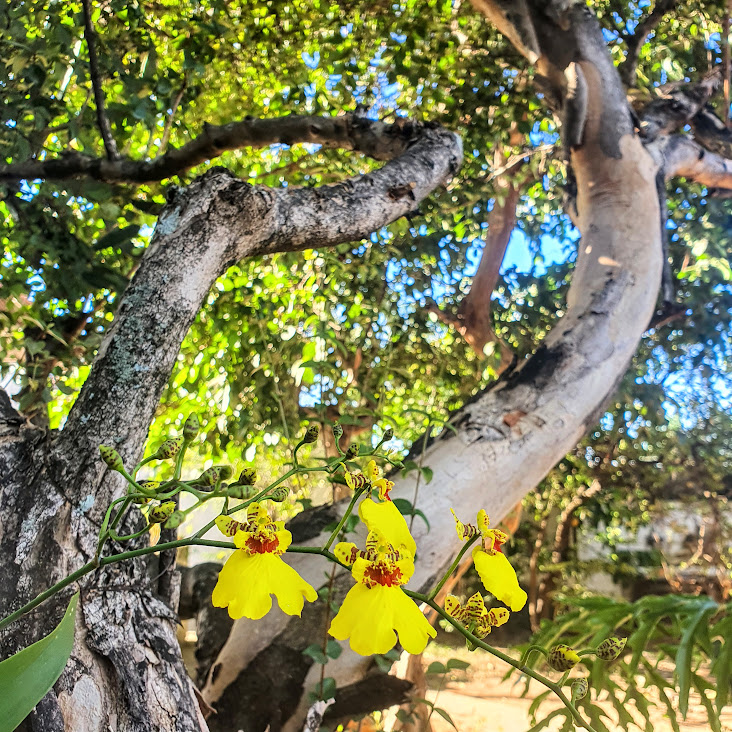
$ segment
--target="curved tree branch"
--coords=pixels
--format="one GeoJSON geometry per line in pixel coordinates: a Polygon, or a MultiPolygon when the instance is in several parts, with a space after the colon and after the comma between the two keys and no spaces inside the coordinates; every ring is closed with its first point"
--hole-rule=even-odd
{"type": "MultiPolygon", "coordinates": [[[[184,338],[212,284],[233,263],[246,256],[354,241],[412,211],[436,187],[446,184],[461,162],[460,138],[438,126],[401,121],[391,126],[351,116],[339,119],[279,120],[272,127],[279,137],[294,121],[304,136],[322,133],[320,140],[354,149],[358,146],[376,157],[395,157],[374,173],[320,189],[273,189],[249,185],[220,168],[214,168],[185,189],[175,189],[156,226],[154,236],[118,306],[114,321],[104,338],[91,371],[61,433],[28,430],[6,450],[0,448],[0,468],[7,453],[22,470],[0,471],[0,519],[5,522],[0,537],[0,556],[9,558],[0,590],[0,615],[7,614],[94,555],[99,524],[109,502],[123,493],[125,486],[99,459],[98,445],[113,444],[128,465],[138,461],[148,428],[184,338]]],[[[84,632],[78,636],[73,659],[60,683],[62,700],[50,694],[39,708],[35,729],[57,729],[60,717],[85,720],[113,709],[120,727],[133,731],[155,729],[197,730],[206,728],[175,642],[175,616],[154,590],[143,562],[133,561],[99,571],[81,598],[84,632]],[[141,672],[138,661],[155,657],[141,672]]],[[[39,608],[13,636],[13,644],[28,645],[47,629],[55,607],[39,608]]],[[[3,653],[14,651],[10,643],[3,645],[3,653]]],[[[292,657],[302,660],[301,648],[292,657]]]]}
{"type": "Polygon", "coordinates": [[[293,145],[299,143],[319,144],[325,147],[359,151],[376,160],[389,160],[403,153],[418,136],[419,125],[403,118],[390,125],[352,113],[336,117],[300,116],[292,115],[274,119],[258,119],[251,117],[224,125],[205,124],[202,132],[191,141],[152,160],[104,159],[73,152],[68,152],[58,157],[41,160],[34,159],[0,166],[0,180],[40,179],[63,180],[78,177],[86,177],[103,181],[136,184],[163,180],[183,173],[196,165],[216,158],[226,151],[249,147],[263,147],[275,144],[293,145]]]}
{"type": "Polygon", "coordinates": [[[661,136],[671,134],[690,122],[703,109],[707,102],[720,86],[721,78],[718,67],[697,82],[671,85],[671,88],[645,106],[639,113],[641,136],[648,142],[652,141],[661,136]]]}
{"type": "Polygon", "coordinates": [[[461,301],[456,314],[440,309],[435,301],[428,301],[426,309],[435,314],[440,321],[455,328],[472,348],[479,358],[485,358],[485,346],[489,343],[495,343],[500,352],[499,373],[503,372],[515,358],[509,346],[498,337],[494,330],[491,315],[491,299],[499,278],[500,270],[516,221],[516,211],[520,196],[520,188],[524,181],[502,177],[495,181],[504,198],[495,200],[488,216],[488,228],[479,265],[471,284],[470,290],[461,301]]]}
{"type": "Polygon", "coordinates": [[[675,135],[661,140],[649,147],[649,151],[658,158],[667,180],[678,175],[712,188],[732,190],[732,160],[708,151],[690,137],[681,135],[675,135]]]}

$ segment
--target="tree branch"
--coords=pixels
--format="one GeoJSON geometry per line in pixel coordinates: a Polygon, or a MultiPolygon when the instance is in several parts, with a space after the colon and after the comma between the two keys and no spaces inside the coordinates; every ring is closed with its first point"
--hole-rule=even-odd
{"type": "Polygon", "coordinates": [[[644,140],[650,142],[663,135],[668,135],[676,131],[688,123],[702,110],[709,99],[719,87],[721,80],[720,69],[716,68],[710,73],[705,75],[700,82],[669,85],[661,96],[649,103],[639,112],[640,124],[640,133],[644,140]]]}
{"type": "Polygon", "coordinates": [[[690,121],[694,137],[706,150],[728,158],[732,158],[732,131],[714,112],[709,105],[705,105],[690,121]]]}
{"type": "Polygon", "coordinates": [[[682,176],[711,188],[716,188],[732,190],[732,160],[720,156],[707,150],[689,136],[675,135],[660,140],[654,143],[647,148],[661,164],[667,180],[676,176],[682,176]]]}
{"type": "Polygon", "coordinates": [[[638,23],[634,33],[623,37],[627,47],[626,59],[617,67],[621,80],[627,87],[631,87],[635,84],[640,51],[646,41],[648,36],[660,23],[665,15],[678,5],[679,0],[657,0],[652,11],[638,23]]]}
{"type": "Polygon", "coordinates": [[[391,706],[405,703],[409,698],[409,694],[413,686],[410,681],[402,679],[379,672],[368,676],[361,680],[338,689],[335,696],[335,703],[326,711],[325,720],[333,722],[338,721],[346,721],[354,717],[391,706]]]}
{"type": "Polygon", "coordinates": [[[105,103],[96,49],[96,34],[92,19],[91,0],[82,0],[84,20],[84,35],[88,50],[91,82],[94,94],[98,126],[103,140],[108,160],[115,161],[120,157],[117,148],[105,110],[105,103]]]}
{"type": "Polygon", "coordinates": [[[390,160],[404,152],[415,138],[410,135],[421,127],[409,120],[399,119],[391,125],[353,114],[336,117],[289,116],[275,119],[260,119],[250,118],[220,126],[205,124],[202,132],[190,142],[149,161],[141,161],[125,158],[111,160],[68,151],[57,158],[32,159],[16,164],[0,165],[0,180],[40,179],[57,180],[84,177],[105,181],[137,184],[163,180],[183,173],[196,165],[216,158],[225,151],[249,147],[263,147],[275,144],[293,145],[299,143],[319,144],[325,147],[359,151],[376,160],[390,160]]]}
{"type": "Polygon", "coordinates": [[[491,314],[491,299],[499,278],[500,269],[516,220],[516,210],[520,196],[519,185],[517,181],[499,177],[496,182],[498,189],[506,198],[494,200],[494,204],[488,218],[488,228],[479,266],[471,284],[470,290],[460,303],[457,313],[453,314],[440,309],[435,302],[428,303],[427,309],[435,314],[441,322],[454,327],[464,338],[480,358],[485,357],[484,347],[489,343],[496,343],[500,349],[501,359],[499,372],[504,370],[513,359],[513,354],[510,349],[494,332],[491,314]]]}
{"type": "Polygon", "coordinates": [[[271,233],[246,254],[255,255],[330,246],[347,241],[357,241],[397,219],[417,212],[419,203],[440,183],[446,183],[457,171],[462,161],[462,145],[459,137],[443,128],[406,121],[398,125],[396,136],[393,130],[385,131],[386,140],[381,141],[369,131],[373,125],[376,130],[381,123],[359,120],[359,149],[369,149],[371,156],[387,156],[390,152],[399,155],[378,170],[334,185],[311,188],[288,187],[277,192],[272,208],[275,225],[271,233]]]}

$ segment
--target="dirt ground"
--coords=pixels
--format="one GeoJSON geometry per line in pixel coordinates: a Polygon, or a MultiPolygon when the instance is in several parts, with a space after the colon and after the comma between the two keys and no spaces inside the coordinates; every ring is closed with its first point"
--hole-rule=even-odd
{"type": "MultiPolygon", "coordinates": [[[[523,681],[517,683],[514,677],[506,681],[501,681],[506,671],[505,665],[483,653],[472,653],[465,649],[432,643],[425,656],[425,666],[434,661],[445,663],[451,658],[458,658],[472,664],[467,670],[450,672],[442,687],[438,691],[439,677],[428,677],[430,688],[426,697],[448,713],[454,722],[458,732],[526,732],[531,726],[528,714],[530,703],[545,688],[536,682],[532,682],[527,696],[521,696],[525,686],[523,681]]],[[[680,732],[699,732],[710,729],[700,701],[691,697],[687,721],[680,723],[680,732]]],[[[664,713],[665,709],[661,705],[651,715],[654,732],[672,732],[673,727],[664,713]]],[[[434,732],[454,732],[453,728],[436,714],[430,719],[434,732]]],[[[732,732],[732,712],[728,712],[722,722],[723,732],[732,732]]],[[[561,705],[548,698],[542,705],[542,709],[546,714],[561,705]]],[[[561,724],[551,724],[546,729],[557,730],[561,724]]],[[[607,729],[614,730],[614,724],[606,720],[607,729]]]]}

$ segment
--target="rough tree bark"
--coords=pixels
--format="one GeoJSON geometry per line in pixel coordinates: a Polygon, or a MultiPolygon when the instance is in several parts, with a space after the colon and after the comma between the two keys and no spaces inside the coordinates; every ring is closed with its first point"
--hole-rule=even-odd
{"type": "MultiPolygon", "coordinates": [[[[216,167],[184,190],[176,190],[157,223],[153,239],[121,301],[113,325],[103,341],[90,374],[61,432],[47,432],[21,419],[3,393],[0,427],[0,553],[4,581],[0,587],[0,617],[8,614],[93,557],[99,527],[107,505],[124,491],[123,483],[99,460],[98,445],[113,444],[128,465],[138,461],[149,426],[183,339],[212,284],[233,263],[247,256],[330,245],[358,239],[408,213],[437,186],[445,184],[459,167],[462,154],[459,137],[439,127],[408,122],[386,125],[350,115],[336,121],[307,119],[297,128],[294,117],[281,121],[292,141],[318,138],[331,145],[333,137],[351,147],[394,159],[377,171],[324,189],[271,189],[249,185],[216,167]]],[[[176,583],[162,577],[154,562],[136,561],[110,566],[83,584],[74,654],[62,677],[23,726],[32,730],[136,731],[206,729],[175,638],[176,583]]],[[[65,594],[2,632],[2,652],[4,657],[40,638],[57,620],[65,594]]],[[[267,129],[277,131],[276,120],[267,129]]]]}
{"type": "MultiPolygon", "coordinates": [[[[377,172],[326,189],[271,189],[250,186],[218,168],[172,196],[63,431],[51,434],[22,420],[4,398],[0,402],[0,554],[5,580],[0,587],[0,615],[11,611],[91,556],[102,510],[124,488],[96,456],[99,443],[113,443],[126,461],[134,464],[181,342],[211,284],[232,263],[245,256],[324,246],[358,239],[416,208],[417,203],[458,168],[461,152],[458,138],[444,130],[409,124],[386,126],[351,117],[338,121],[290,120],[279,128],[247,122],[208,130],[189,146],[149,163],[70,156],[0,168],[0,178],[88,176],[129,181],[160,179],[231,146],[302,140],[359,149],[381,159],[394,158],[377,172]]],[[[705,175],[711,168],[679,152],[690,142],[668,143],[676,152],[676,166],[666,163],[666,136],[685,123],[676,121],[645,141],[636,133],[623,88],[594,17],[580,4],[542,0],[474,0],[476,4],[536,67],[549,102],[565,119],[563,135],[577,183],[577,212],[582,241],[565,314],[531,359],[453,416],[454,432],[447,432],[430,445],[426,459],[435,472],[431,484],[420,491],[420,507],[431,517],[431,531],[415,523],[420,558],[411,586],[426,587],[442,572],[457,546],[449,506],[468,519],[484,506],[496,523],[591,427],[625,369],[654,310],[662,269],[658,175],[705,175]]],[[[62,678],[24,726],[33,730],[205,730],[174,636],[175,581],[159,582],[156,564],[139,561],[101,571],[83,586],[75,652],[62,678]]],[[[320,675],[300,653],[314,629],[321,638],[322,610],[313,604],[298,625],[275,610],[260,622],[238,621],[208,671],[205,695],[220,711],[211,721],[212,729],[299,730],[306,714],[306,693],[320,675]]],[[[4,655],[38,638],[58,618],[60,601],[38,610],[2,634],[4,655]]],[[[355,703],[365,697],[358,691],[371,662],[346,651],[327,670],[355,703]]],[[[322,516],[305,516],[292,528],[297,540],[319,541],[322,516]]],[[[299,555],[292,561],[309,581],[320,585],[325,567],[319,560],[299,555]]],[[[410,478],[399,482],[394,494],[411,497],[415,485],[410,478]]],[[[716,166],[715,185],[725,185],[728,162],[716,166]]],[[[338,576],[336,589],[346,591],[349,577],[338,576]]]]}

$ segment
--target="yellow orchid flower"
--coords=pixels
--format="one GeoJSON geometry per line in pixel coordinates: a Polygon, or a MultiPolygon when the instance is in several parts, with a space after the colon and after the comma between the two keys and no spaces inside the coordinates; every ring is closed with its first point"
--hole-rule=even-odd
{"type": "Polygon", "coordinates": [[[235,619],[242,617],[259,620],[270,611],[274,594],[282,612],[291,615],[300,615],[306,599],[311,602],[317,600],[317,593],[313,587],[302,579],[296,571],[280,558],[292,541],[291,533],[284,528],[284,521],[273,522],[265,508],[256,502],[248,506],[246,523],[240,523],[227,516],[219,516],[216,520],[217,527],[226,535],[233,537],[237,549],[229,558],[222,569],[212,595],[212,604],[217,607],[227,607],[230,616],[235,619]]]}
{"type": "Polygon", "coordinates": [[[527,594],[519,585],[515,571],[509,561],[499,550],[491,554],[478,547],[472,553],[473,560],[477,571],[485,588],[514,612],[517,612],[523,608],[527,600],[527,594]]]}
{"type": "Polygon", "coordinates": [[[515,571],[501,549],[509,538],[505,533],[497,529],[489,529],[489,519],[487,513],[481,509],[477,516],[477,527],[470,524],[463,524],[451,508],[456,524],[456,530],[461,540],[466,540],[479,534],[482,542],[472,552],[473,560],[484,587],[499,600],[516,612],[523,608],[527,600],[527,594],[519,585],[515,571]]]}
{"type": "Polygon", "coordinates": [[[392,501],[386,501],[379,503],[367,497],[361,503],[359,507],[359,516],[361,520],[367,527],[369,531],[376,531],[383,535],[396,549],[403,551],[414,557],[416,553],[416,544],[410,532],[405,519],[392,501]]]}
{"type": "Polygon", "coordinates": [[[368,536],[365,550],[359,552],[353,544],[341,543],[336,546],[335,553],[344,563],[353,563],[352,574],[357,584],[348,592],[340,609],[329,628],[330,635],[339,640],[350,639],[351,650],[365,656],[387,653],[397,642],[397,635],[400,644],[408,653],[419,654],[424,650],[430,637],[435,637],[436,633],[416,604],[402,591],[401,586],[407,582],[414,572],[413,554],[397,551],[381,532],[371,530],[368,536]]]}
{"type": "Polygon", "coordinates": [[[366,470],[360,473],[351,473],[346,470],[345,477],[345,482],[352,491],[366,489],[370,492],[375,489],[378,491],[379,498],[383,501],[391,501],[389,495],[394,483],[382,476],[380,470],[373,459],[367,465],[366,470]]]}

